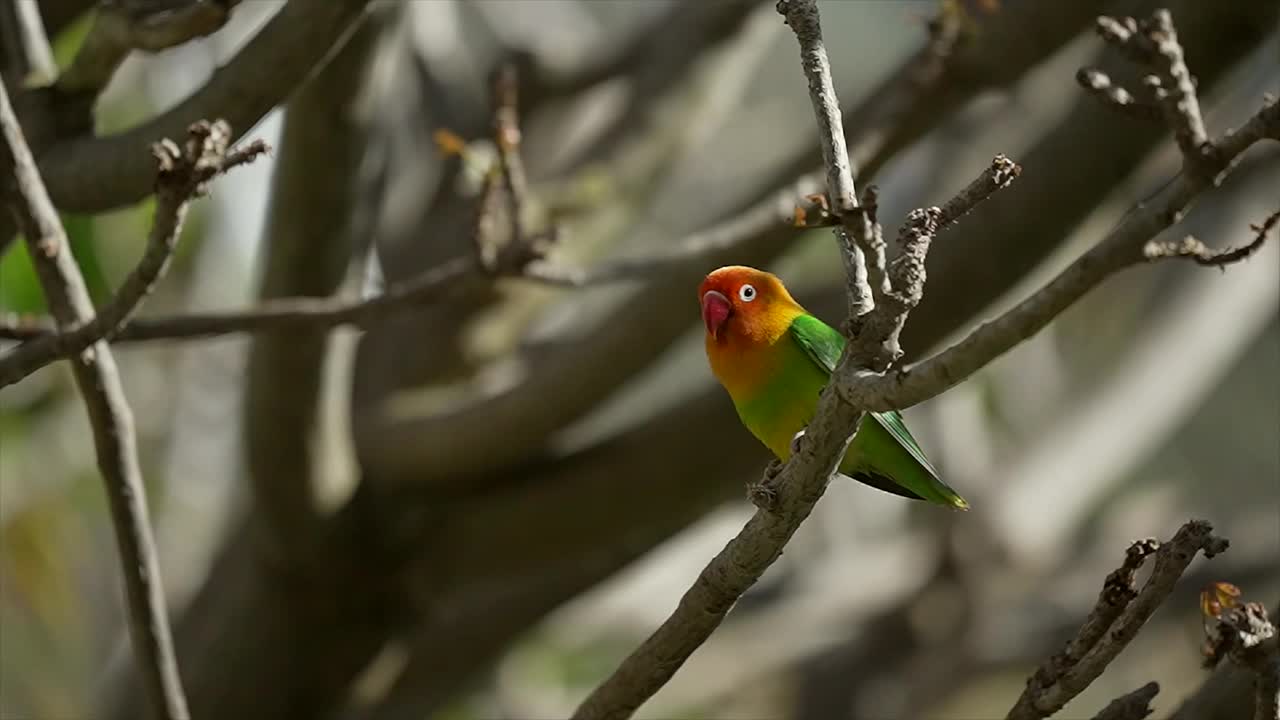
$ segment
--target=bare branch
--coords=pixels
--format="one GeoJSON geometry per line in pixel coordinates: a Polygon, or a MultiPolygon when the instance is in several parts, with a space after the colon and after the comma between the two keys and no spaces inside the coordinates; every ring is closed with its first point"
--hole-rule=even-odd
{"type": "MultiPolygon", "coordinates": [[[[189,716],[174,656],[158,562],[146,506],[146,495],[137,452],[131,412],[110,350],[106,342],[98,342],[73,361],[74,374],[86,404],[119,549],[133,645],[154,716],[162,720],[186,720],[189,716]]],[[[6,92],[0,83],[0,119],[5,145],[3,160],[12,182],[12,194],[5,199],[24,235],[40,281],[54,315],[61,327],[72,327],[91,321],[94,312],[83,278],[71,254],[65,231],[45,188],[6,92]]]]}
{"type": "Polygon", "coordinates": [[[1173,589],[1178,580],[1198,553],[1211,557],[1227,549],[1227,541],[1212,535],[1212,525],[1203,521],[1191,521],[1182,526],[1169,542],[1161,545],[1152,540],[1141,541],[1130,547],[1123,565],[1108,577],[1093,611],[1063,652],[1050,658],[1029,680],[1026,688],[1007,716],[1007,720],[1039,720],[1056,712],[1100,676],[1107,666],[1133,639],[1141,628],[1173,589]],[[1155,555],[1155,564],[1150,577],[1139,592],[1134,585],[1134,574],[1149,555],[1155,555]]]}
{"type": "MultiPolygon", "coordinates": [[[[1168,10],[1158,9],[1147,19],[1099,17],[1096,29],[1101,37],[1114,45],[1138,65],[1147,67],[1154,72],[1142,81],[1155,98],[1157,110],[1173,133],[1188,169],[1193,172],[1210,175],[1217,164],[1211,156],[1214,148],[1210,143],[1200,108],[1194,79],[1185,63],[1184,53],[1168,10]]],[[[1108,100],[1110,104],[1136,112],[1136,106],[1122,101],[1123,96],[1133,97],[1121,88],[1110,88],[1110,81],[1104,74],[1083,72],[1078,78],[1083,85],[1108,100]],[[1098,87],[1104,79],[1107,88],[1098,87]]]]}
{"type": "Polygon", "coordinates": [[[520,150],[522,137],[518,108],[518,80],[516,67],[510,63],[499,66],[493,77],[493,138],[498,151],[496,171],[502,182],[502,194],[506,201],[509,229],[505,242],[499,244],[492,222],[496,210],[497,190],[491,177],[485,177],[474,235],[481,267],[492,274],[517,276],[523,274],[533,279],[542,279],[553,284],[567,284],[568,276],[548,270],[530,272],[528,267],[533,261],[542,259],[558,235],[555,227],[541,233],[530,233],[524,221],[529,192],[527,176],[520,150]]]}
{"type": "Polygon", "coordinates": [[[868,315],[861,324],[859,340],[866,352],[873,353],[876,363],[867,367],[886,368],[901,357],[900,335],[910,313],[922,300],[926,277],[925,262],[933,239],[941,230],[950,225],[997,191],[1008,186],[1021,173],[1021,167],[1003,155],[998,155],[983,173],[942,207],[918,208],[910,213],[898,236],[898,252],[889,267],[885,284],[888,290],[882,294],[877,312],[868,315]]]}
{"type": "Polygon", "coordinates": [[[136,201],[151,193],[152,169],[146,151],[156,138],[181,136],[190,124],[207,117],[224,118],[237,134],[249,130],[303,81],[339,47],[362,16],[369,0],[294,0],[286,4],[230,62],[219,68],[201,89],[165,113],[127,131],[106,137],[95,137],[90,133],[60,141],[40,153],[39,164],[55,204],[63,210],[98,212],[136,201]]]}
{"type": "Polygon", "coordinates": [[[1187,236],[1180,242],[1149,242],[1144,248],[1144,256],[1150,260],[1169,258],[1182,258],[1189,259],[1200,265],[1223,268],[1227,265],[1246,259],[1262,247],[1266,240],[1267,235],[1280,221],[1280,209],[1265,219],[1260,225],[1256,224],[1249,226],[1256,234],[1254,239],[1246,245],[1215,250],[1209,248],[1194,236],[1187,236]]]}
{"type": "Polygon", "coordinates": [[[1145,685],[1133,691],[1114,700],[1095,716],[1093,720],[1141,720],[1149,716],[1153,711],[1149,706],[1159,691],[1159,685],[1154,682],[1150,682],[1145,685]]]}
{"type": "Polygon", "coordinates": [[[1149,122],[1160,122],[1163,116],[1153,105],[1140,101],[1122,86],[1114,85],[1108,75],[1095,69],[1083,68],[1077,74],[1076,79],[1078,84],[1095,96],[1106,105],[1124,114],[1149,122]]]}
{"type": "Polygon", "coordinates": [[[231,130],[223,123],[202,123],[191,126],[183,148],[168,140],[155,144],[153,153],[159,166],[156,207],[152,228],[142,257],[109,303],[88,322],[66,333],[53,332],[41,336],[0,357],[0,387],[14,383],[59,358],[76,355],[100,340],[110,340],[123,328],[166,272],[180,235],[190,201],[203,193],[207,182],[232,168],[252,161],[267,151],[267,146],[259,140],[229,153],[227,146],[231,130]]]}
{"type": "MultiPolygon", "coordinates": [[[[849,443],[849,430],[861,418],[862,408],[882,409],[848,396],[849,405],[832,396],[876,373],[851,369],[880,354],[855,333],[834,371],[834,381],[822,393],[813,421],[781,470],[771,466],[756,496],[768,498],[742,531],[705,568],[672,615],[578,708],[574,718],[626,718],[668,679],[717,626],[738,596],[745,591],[773,560],[825,490],[826,482],[849,443]]],[[[1042,717],[1037,706],[1053,704],[1053,712],[1096,678],[1157,607],[1199,549],[1210,555],[1225,548],[1225,542],[1212,537],[1207,523],[1190,522],[1159,555],[1152,578],[1117,617],[1105,639],[1092,638],[1092,647],[1076,649],[1083,657],[1049,682],[1044,690],[1019,703],[1011,717],[1042,717]]],[[[964,214],[980,198],[1011,181],[1017,175],[1016,165],[998,156],[986,176],[945,207],[917,211],[908,225],[902,269],[895,267],[899,288],[917,296],[923,288],[923,262],[929,240],[940,225],[964,214]]],[[[816,7],[811,0],[802,3],[780,2],[778,7],[796,32],[821,129],[832,127],[822,90],[831,82],[822,78],[822,63],[813,59],[820,44],[816,7]]],[[[823,140],[832,197],[840,198],[837,182],[844,183],[839,144],[823,140]]],[[[852,231],[865,239],[871,236],[869,215],[864,210],[841,217],[846,230],[850,216],[860,217],[865,233],[854,223],[852,231]]],[[[842,247],[861,262],[858,243],[845,238],[842,247]]],[[[858,312],[856,291],[850,301],[851,314],[858,312]]],[[[851,286],[857,282],[856,266],[849,275],[851,286]]],[[[866,325],[876,322],[882,312],[874,312],[866,325]]],[[[1101,621],[1086,625],[1092,635],[1101,621]]],[[[1203,188],[1197,183],[1189,196],[1203,188]]],[[[1068,302],[1050,313],[1055,316],[1068,302]]]]}
{"type": "Polygon", "coordinates": [[[859,205],[853,178],[855,173],[851,165],[846,144],[840,106],[834,87],[829,61],[823,40],[818,8],[814,0],[779,0],[777,8],[793,31],[800,45],[801,65],[808,82],[809,93],[818,125],[818,135],[827,176],[827,186],[833,212],[840,217],[859,205]]]}
{"type": "Polygon", "coordinates": [[[874,245],[874,230],[866,213],[859,208],[853,168],[846,144],[839,100],[836,96],[828,58],[823,40],[819,12],[815,0],[779,0],[777,8],[793,31],[800,46],[801,67],[807,79],[810,97],[818,127],[818,136],[827,177],[827,194],[830,210],[842,223],[835,233],[845,270],[849,306],[847,335],[856,318],[874,309],[874,295],[869,280],[862,248],[874,245]]]}
{"type": "Polygon", "coordinates": [[[133,50],[158,52],[213,33],[225,25],[237,0],[168,0],[154,1],[121,0],[99,4],[89,31],[71,65],[58,80],[57,88],[64,93],[99,93],[106,85],[126,56],[133,50]]]}
{"type": "Polygon", "coordinates": [[[887,295],[893,291],[887,270],[886,245],[883,236],[883,229],[878,218],[878,189],[873,185],[868,185],[864,190],[862,204],[872,231],[869,237],[861,239],[863,252],[867,270],[868,282],[871,288],[874,304],[878,306],[884,302],[887,295]]]}
{"type": "Polygon", "coordinates": [[[981,325],[959,343],[918,364],[886,374],[866,372],[841,385],[841,392],[858,407],[878,411],[904,408],[927,400],[955,385],[1042,328],[1074,302],[1114,273],[1145,260],[1144,248],[1151,238],[1180,219],[1191,202],[1229,172],[1238,156],[1254,142],[1280,133],[1280,105],[1270,99],[1240,130],[1215,143],[1213,153],[1215,164],[1208,174],[1190,173],[1179,176],[1153,199],[1132,211],[1122,222],[1089,251],[1053,279],[1046,286],[998,318],[981,325]]]}
{"type": "Polygon", "coordinates": [[[11,0],[0,5],[0,46],[4,47],[3,70],[5,77],[15,80],[17,86],[37,86],[49,84],[57,77],[57,69],[41,16],[39,5],[35,0],[11,0]]]}
{"type": "MultiPolygon", "coordinates": [[[[367,327],[394,314],[412,309],[441,296],[465,276],[473,274],[478,267],[472,257],[459,258],[428,270],[410,281],[392,286],[376,297],[358,301],[329,298],[291,298],[264,301],[251,310],[143,317],[129,321],[116,337],[114,342],[138,342],[165,339],[203,338],[236,333],[257,333],[304,327],[321,329],[345,326],[367,327]]],[[[19,319],[7,326],[13,330],[0,335],[27,338],[41,336],[53,330],[45,320],[27,321],[19,319]]]]}
{"type": "MultiPolygon", "coordinates": [[[[764,482],[772,490],[767,509],[759,509],[737,536],[709,563],[683,597],[674,613],[583,701],[574,714],[575,720],[626,718],[665,683],[718,626],[735,602],[781,554],[783,548],[817,502],[847,449],[861,414],[828,388],[821,394],[815,416],[788,462],[778,471],[772,467],[764,482]]],[[[854,212],[857,201],[839,120],[839,112],[822,43],[819,15],[814,0],[791,0],[777,5],[796,34],[819,125],[830,186],[829,195],[837,198],[836,205],[861,219],[865,238],[872,228],[865,212],[854,212]]],[[[854,286],[855,273],[850,274],[850,310],[857,313],[859,301],[871,298],[858,245],[843,235],[841,248],[855,259],[861,270],[862,295],[854,286]]],[[[854,360],[847,346],[836,372],[845,372],[854,360]]]]}

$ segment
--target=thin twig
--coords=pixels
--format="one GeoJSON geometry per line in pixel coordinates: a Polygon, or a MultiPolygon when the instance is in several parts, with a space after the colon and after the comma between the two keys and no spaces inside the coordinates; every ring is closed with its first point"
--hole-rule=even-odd
{"type": "Polygon", "coordinates": [[[26,343],[0,358],[0,387],[14,383],[59,358],[76,355],[100,340],[111,340],[123,328],[166,272],[178,241],[190,201],[203,193],[205,184],[219,174],[252,161],[268,150],[264,142],[256,141],[229,152],[227,146],[231,133],[226,124],[201,122],[194,125],[188,130],[188,140],[182,149],[167,139],[152,147],[159,167],[153,225],[142,257],[110,301],[88,322],[68,332],[47,334],[26,343]]]}
{"type": "Polygon", "coordinates": [[[1149,122],[1161,122],[1162,116],[1158,109],[1152,105],[1138,100],[1126,88],[1114,84],[1108,75],[1095,69],[1083,68],[1076,75],[1077,83],[1096,97],[1105,105],[1127,115],[1149,122]]]}
{"type": "MultiPolygon", "coordinates": [[[[75,358],[72,366],[88,412],[119,549],[132,640],[143,683],[155,717],[161,720],[186,720],[189,716],[174,654],[156,550],[147,513],[146,494],[138,458],[131,412],[110,349],[105,342],[99,342],[75,358]]],[[[94,311],[82,276],[71,254],[67,237],[43,183],[4,88],[0,84],[0,118],[6,150],[4,159],[12,175],[12,196],[5,198],[27,240],[28,248],[49,305],[60,326],[67,328],[90,322],[94,311]]]]}
{"type": "Polygon", "coordinates": [[[1107,666],[1136,636],[1140,629],[1170,593],[1195,556],[1201,552],[1209,558],[1227,549],[1227,541],[1212,534],[1212,525],[1203,521],[1190,521],[1181,527],[1171,540],[1153,551],[1154,541],[1135,543],[1127,552],[1124,565],[1109,576],[1095,608],[1064,652],[1049,659],[1028,681],[1027,686],[1005,720],[1039,720],[1056,712],[1100,676],[1107,666]],[[1154,555],[1155,561],[1151,575],[1140,591],[1134,592],[1133,575],[1149,555],[1154,555]]]}
{"type": "MultiPolygon", "coordinates": [[[[1213,157],[1214,147],[1210,142],[1199,104],[1194,80],[1185,62],[1184,54],[1168,9],[1158,9],[1147,19],[1099,17],[1096,29],[1102,38],[1115,46],[1138,65],[1147,67],[1153,74],[1144,77],[1144,84],[1154,97],[1157,111],[1172,131],[1189,170],[1209,178],[1218,164],[1213,157]]],[[[1132,98],[1131,94],[1121,88],[1101,91],[1097,86],[1105,77],[1083,75],[1078,76],[1085,87],[1105,98],[1110,104],[1132,112],[1140,105],[1120,102],[1119,93],[1132,98]]]]}
{"type": "Polygon", "coordinates": [[[881,305],[888,294],[892,292],[892,288],[887,270],[886,243],[883,238],[883,230],[878,218],[878,190],[873,184],[864,188],[862,204],[872,231],[870,237],[866,238],[862,248],[867,269],[868,281],[871,288],[875,306],[881,305]]]}
{"type": "Polygon", "coordinates": [[[500,243],[492,225],[496,190],[487,178],[483,190],[475,236],[482,266],[490,273],[514,276],[523,274],[529,264],[544,257],[558,235],[555,228],[539,233],[531,233],[526,226],[526,204],[529,198],[528,181],[521,153],[521,132],[518,108],[518,80],[516,66],[504,62],[495,72],[493,80],[493,139],[498,150],[497,172],[501,180],[502,196],[505,200],[509,229],[505,241],[500,243]]]}
{"type": "Polygon", "coordinates": [[[524,226],[525,203],[528,193],[528,183],[521,154],[522,131],[520,127],[518,107],[518,80],[515,67],[509,64],[502,64],[495,73],[493,94],[495,102],[493,124],[495,143],[498,149],[498,162],[510,209],[511,241],[518,244],[523,242],[526,234],[524,226]]]}
{"type": "MultiPolygon", "coordinates": [[[[397,313],[410,310],[443,295],[465,276],[477,276],[478,265],[473,257],[459,257],[432,268],[410,280],[390,286],[382,294],[365,300],[353,301],[334,298],[293,298],[263,302],[251,310],[145,317],[131,320],[115,338],[115,342],[138,342],[165,339],[199,338],[230,334],[275,331],[294,327],[329,328],[350,325],[365,328],[397,313]]],[[[16,334],[28,337],[43,335],[52,329],[43,321],[18,321],[16,334]]]]}
{"type": "MultiPolygon", "coordinates": [[[[392,285],[379,296],[361,301],[334,299],[298,298],[271,300],[243,310],[134,317],[112,338],[114,343],[210,338],[227,334],[271,332],[314,323],[316,327],[352,326],[366,328],[397,314],[413,310],[439,296],[465,277],[487,274],[480,262],[472,258],[459,258],[397,285],[392,285]]],[[[750,209],[715,226],[691,234],[668,247],[643,254],[621,257],[584,270],[535,259],[508,277],[563,288],[593,287],[612,283],[653,278],[696,263],[706,264],[750,238],[778,229],[788,208],[794,206],[795,198],[809,193],[818,179],[810,175],[750,209]]],[[[49,318],[14,316],[0,315],[0,339],[28,341],[55,333],[57,325],[49,318]]],[[[476,214],[476,249],[487,248],[498,213],[488,209],[476,214]]],[[[534,243],[542,242],[542,236],[535,234],[534,243]]],[[[497,196],[488,189],[481,192],[497,196]]]]}
{"type": "MultiPolygon", "coordinates": [[[[126,343],[207,338],[229,334],[269,332],[307,325],[318,327],[352,326],[366,328],[402,312],[408,312],[442,295],[465,277],[479,277],[487,273],[475,257],[463,257],[432,268],[414,278],[389,287],[377,297],[356,301],[336,299],[292,298],[267,301],[245,310],[132,317],[113,338],[113,343],[126,343]]],[[[779,226],[782,208],[794,194],[788,191],[772,202],[707,230],[695,233],[667,249],[644,255],[620,258],[587,271],[536,261],[509,277],[561,288],[580,288],[658,276],[734,246],[741,238],[779,226]]],[[[0,339],[30,341],[56,333],[56,324],[49,318],[11,315],[0,315],[0,339]]],[[[494,212],[477,213],[477,234],[491,233],[494,212]]]]}
{"type": "Polygon", "coordinates": [[[932,242],[939,232],[955,222],[997,191],[1007,187],[1021,173],[1021,167],[1003,155],[997,155],[982,174],[941,207],[918,208],[910,212],[897,237],[898,251],[888,268],[886,283],[889,290],[880,297],[879,308],[862,322],[860,340],[866,352],[874,354],[874,362],[866,367],[887,368],[903,355],[899,339],[910,313],[922,301],[926,276],[925,262],[932,242]]]}
{"type": "Polygon", "coordinates": [[[1254,239],[1246,245],[1215,250],[1208,247],[1195,237],[1187,235],[1181,242],[1149,242],[1144,248],[1144,256],[1150,260],[1173,258],[1182,258],[1189,259],[1199,265],[1223,268],[1228,265],[1246,259],[1262,247],[1268,234],[1280,221],[1280,209],[1268,216],[1261,224],[1253,224],[1249,227],[1256,233],[1254,239]]]}

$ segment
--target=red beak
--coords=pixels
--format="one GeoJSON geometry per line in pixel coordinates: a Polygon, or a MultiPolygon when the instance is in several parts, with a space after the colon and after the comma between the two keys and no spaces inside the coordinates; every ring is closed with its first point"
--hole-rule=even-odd
{"type": "Polygon", "coordinates": [[[718,291],[711,290],[706,292],[702,297],[701,304],[702,317],[707,331],[713,338],[718,339],[732,312],[732,306],[727,297],[718,291]]]}

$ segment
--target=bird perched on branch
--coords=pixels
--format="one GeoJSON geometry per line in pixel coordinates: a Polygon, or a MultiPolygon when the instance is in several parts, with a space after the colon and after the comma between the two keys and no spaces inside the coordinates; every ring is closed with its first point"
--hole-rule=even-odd
{"type": "MultiPolygon", "coordinates": [[[[728,392],[744,425],[782,461],[788,460],[799,437],[813,417],[822,388],[828,383],[845,345],[845,337],[798,305],[776,275],[745,266],[726,266],[707,275],[698,290],[705,330],[705,347],[712,371],[728,392]]],[[[883,491],[965,510],[969,504],[940,478],[896,411],[867,414],[838,469],[842,474],[883,491]]]]}

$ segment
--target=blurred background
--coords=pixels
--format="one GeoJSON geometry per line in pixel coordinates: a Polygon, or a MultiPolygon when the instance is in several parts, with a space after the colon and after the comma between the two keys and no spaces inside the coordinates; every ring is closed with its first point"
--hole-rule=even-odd
{"type": "MultiPolygon", "coordinates": [[[[699,231],[763,213],[772,219],[646,275],[588,289],[561,289],[522,279],[466,281],[444,298],[360,330],[304,331],[119,345],[117,355],[133,406],[184,682],[197,718],[561,718],[668,614],[697,573],[751,514],[743,491],[767,459],[705,367],[694,290],[703,274],[725,263],[755,264],[778,271],[804,304],[835,326],[843,318],[840,266],[830,232],[788,228],[796,178],[819,167],[816,134],[794,38],[770,3],[753,0],[423,0],[370,5],[367,19],[323,68],[247,133],[275,147],[273,155],[219,180],[193,210],[174,266],[143,314],[242,308],[263,297],[337,294],[358,299],[470,251],[477,190],[465,163],[440,153],[432,134],[443,127],[472,142],[469,157],[485,157],[491,107],[487,77],[506,59],[520,67],[523,151],[531,179],[530,224],[563,230],[547,263],[579,268],[662,252],[699,231]]],[[[1113,697],[1157,679],[1156,716],[1165,716],[1201,686],[1199,589],[1225,579],[1272,608],[1280,590],[1280,251],[1275,243],[1225,272],[1169,261],[1120,274],[1041,333],[957,388],[905,413],[923,448],[974,509],[961,515],[836,481],[778,562],[669,685],[639,711],[640,718],[1003,718],[1033,668],[1071,636],[1131,539],[1170,536],[1188,517],[1208,518],[1232,548],[1211,562],[1199,560],[1138,639],[1061,717],[1090,717],[1113,697]]],[[[1038,287],[1178,171],[1177,148],[1156,128],[1108,111],[1072,80],[1086,64],[1128,77],[1090,28],[1097,14],[1148,14],[1153,2],[843,1],[819,4],[852,149],[879,193],[887,235],[910,208],[943,202],[1003,152],[1024,165],[1021,179],[940,237],[930,258],[927,292],[903,339],[912,357],[934,350],[1038,287]],[[938,71],[927,63],[930,18],[958,20],[962,39],[938,71]]],[[[132,719],[142,708],[130,671],[114,544],[84,411],[65,365],[53,365],[0,393],[0,717],[132,719]]],[[[1280,88],[1280,6],[1272,0],[1168,0],[1214,134],[1237,125],[1280,88]]],[[[222,30],[165,53],[131,55],[98,100],[95,118],[102,135],[134,126],[195,92],[284,6],[284,2],[241,1],[222,30]]],[[[1167,237],[1192,233],[1212,246],[1244,243],[1280,200],[1280,147],[1254,149],[1224,186],[1208,194],[1167,237]]],[[[106,300],[141,253],[153,205],[149,199],[105,213],[63,217],[95,300],[106,300]]],[[[43,301],[21,242],[0,257],[0,311],[43,312],[43,301]]],[[[91,2],[41,2],[59,65],[69,64],[92,22],[91,2]]],[[[1195,717],[1236,717],[1242,692],[1195,717]]]]}

